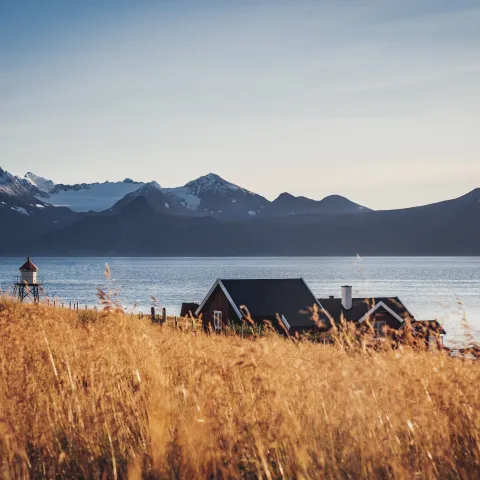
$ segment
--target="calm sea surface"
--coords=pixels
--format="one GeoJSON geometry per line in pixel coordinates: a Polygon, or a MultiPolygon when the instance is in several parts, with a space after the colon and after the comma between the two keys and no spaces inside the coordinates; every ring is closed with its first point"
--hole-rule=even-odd
{"type": "MultiPolygon", "coordinates": [[[[303,277],[317,296],[340,295],[340,288],[344,283],[353,285],[354,296],[399,296],[418,319],[438,318],[444,325],[448,333],[445,340],[452,342],[461,338],[463,334],[461,319],[465,314],[477,338],[480,338],[480,257],[374,257],[356,258],[334,257],[184,258],[33,258],[43,280],[46,293],[51,299],[57,298],[67,304],[71,301],[91,305],[97,303],[97,288],[116,290],[123,306],[129,309],[135,308],[140,311],[148,311],[153,303],[152,297],[156,297],[158,306],[165,306],[170,314],[178,314],[182,301],[201,301],[216,278],[272,278],[303,277]],[[104,275],[106,262],[110,266],[111,280],[107,282],[104,275]]],[[[4,291],[11,292],[14,275],[18,275],[18,267],[26,260],[21,258],[0,258],[0,288],[4,291]]]]}

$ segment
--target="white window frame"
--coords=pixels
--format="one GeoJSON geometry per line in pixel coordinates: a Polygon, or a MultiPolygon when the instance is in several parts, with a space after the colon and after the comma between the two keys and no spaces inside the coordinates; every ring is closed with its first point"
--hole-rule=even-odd
{"type": "Polygon", "coordinates": [[[213,313],[213,317],[214,327],[215,331],[221,331],[223,326],[222,311],[214,310],[213,313]]]}
{"type": "Polygon", "coordinates": [[[385,337],[386,335],[386,331],[387,324],[385,320],[374,320],[373,324],[373,328],[375,332],[378,337],[385,337]]]}

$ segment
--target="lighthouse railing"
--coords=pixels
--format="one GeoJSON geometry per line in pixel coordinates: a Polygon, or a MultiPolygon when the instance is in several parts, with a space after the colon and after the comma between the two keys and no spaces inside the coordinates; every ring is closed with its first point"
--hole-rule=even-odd
{"type": "Polygon", "coordinates": [[[25,280],[20,276],[15,276],[14,279],[14,283],[17,284],[26,285],[24,284],[31,285],[42,285],[43,283],[43,278],[39,276],[36,277],[36,281],[32,283],[25,280]]]}

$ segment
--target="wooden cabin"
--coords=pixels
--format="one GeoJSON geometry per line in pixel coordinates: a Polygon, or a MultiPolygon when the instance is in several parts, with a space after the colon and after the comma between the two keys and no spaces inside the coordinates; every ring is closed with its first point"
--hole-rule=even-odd
{"type": "Polygon", "coordinates": [[[273,327],[280,331],[292,333],[296,331],[313,330],[316,326],[309,311],[316,305],[320,311],[321,307],[318,301],[302,278],[295,279],[217,279],[196,311],[196,316],[201,316],[204,329],[220,332],[228,325],[232,323],[240,323],[248,315],[256,324],[263,324],[265,320],[269,321],[273,327]]]}
{"type": "Polygon", "coordinates": [[[397,297],[376,297],[368,298],[364,297],[356,298],[352,297],[352,286],[342,286],[342,296],[338,298],[332,297],[319,299],[319,302],[335,323],[339,324],[343,320],[356,323],[360,325],[364,323],[367,319],[380,337],[386,329],[397,329],[401,328],[405,321],[413,321],[414,317],[401,300],[397,297]]]}
{"type": "Polygon", "coordinates": [[[340,298],[331,297],[318,299],[323,308],[334,323],[339,324],[343,321],[356,323],[360,328],[368,320],[378,337],[384,337],[389,330],[402,330],[407,325],[411,325],[415,338],[425,338],[426,346],[432,349],[436,346],[443,345],[443,336],[446,332],[437,320],[424,321],[416,320],[414,316],[402,301],[397,297],[366,297],[352,298],[352,286],[343,286],[340,298]]]}

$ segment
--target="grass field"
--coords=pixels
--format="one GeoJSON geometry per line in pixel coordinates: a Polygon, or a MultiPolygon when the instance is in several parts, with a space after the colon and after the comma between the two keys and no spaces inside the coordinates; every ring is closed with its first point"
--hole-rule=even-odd
{"type": "Polygon", "coordinates": [[[272,334],[264,338],[243,340],[237,336],[207,335],[200,332],[152,325],[147,316],[142,320],[118,313],[75,312],[38,305],[21,305],[3,297],[0,301],[0,478],[238,478],[480,478],[480,363],[452,358],[443,353],[416,352],[408,348],[383,352],[288,340],[272,334]]]}

